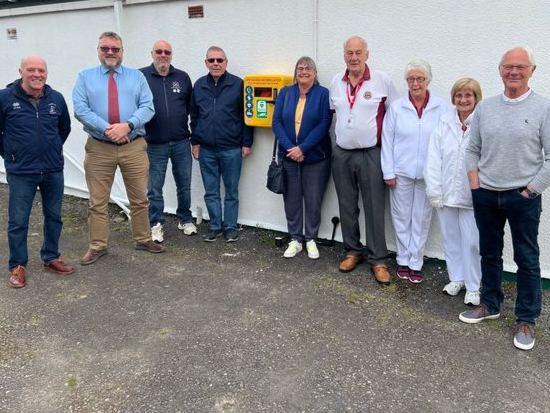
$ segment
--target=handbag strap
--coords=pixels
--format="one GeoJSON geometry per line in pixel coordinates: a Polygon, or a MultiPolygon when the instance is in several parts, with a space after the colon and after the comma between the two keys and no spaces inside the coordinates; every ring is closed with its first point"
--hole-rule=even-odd
{"type": "MultiPolygon", "coordinates": [[[[272,156],[272,161],[275,161],[276,159],[277,152],[278,146],[278,141],[276,135],[274,138],[274,142],[272,156]]],[[[288,92],[288,88],[285,92],[285,95],[283,103],[283,108],[282,112],[284,113],[288,100],[288,96],[289,96],[288,92]]]]}

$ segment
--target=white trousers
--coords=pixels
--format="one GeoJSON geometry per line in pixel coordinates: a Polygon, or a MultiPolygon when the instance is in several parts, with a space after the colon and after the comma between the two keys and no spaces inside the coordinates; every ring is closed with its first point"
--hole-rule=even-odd
{"type": "Polygon", "coordinates": [[[474,216],[474,211],[462,208],[447,207],[437,208],[437,212],[442,232],[444,249],[447,265],[447,269],[450,281],[464,281],[467,291],[476,291],[480,289],[481,271],[479,249],[479,235],[474,216]]]}
{"type": "Polygon", "coordinates": [[[410,269],[420,271],[423,265],[423,260],[424,250],[430,226],[432,209],[426,196],[425,180],[421,179],[412,179],[398,176],[396,185],[390,192],[391,215],[396,239],[397,249],[397,265],[408,266],[410,269]]]}

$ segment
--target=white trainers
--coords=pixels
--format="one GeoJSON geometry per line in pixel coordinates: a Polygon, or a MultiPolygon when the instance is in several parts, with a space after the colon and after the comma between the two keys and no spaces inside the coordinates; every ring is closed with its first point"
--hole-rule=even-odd
{"type": "Polygon", "coordinates": [[[474,290],[476,291],[467,291],[464,298],[464,304],[471,306],[476,306],[480,304],[480,294],[478,290],[474,290]]]}
{"type": "Polygon", "coordinates": [[[152,228],[151,226],[151,237],[153,241],[158,243],[162,243],[164,239],[163,235],[163,227],[160,223],[156,223],[152,228]]]}
{"type": "Polygon", "coordinates": [[[451,296],[456,296],[464,287],[464,282],[450,282],[443,288],[443,292],[451,296]]]}
{"type": "Polygon", "coordinates": [[[288,246],[283,255],[284,258],[291,258],[295,257],[298,253],[302,251],[303,247],[301,242],[292,239],[288,246]]]}
{"type": "Polygon", "coordinates": [[[306,247],[309,259],[318,259],[319,257],[319,253],[318,249],[314,240],[309,240],[311,241],[306,242],[306,247]]]}
{"type": "Polygon", "coordinates": [[[185,224],[179,223],[178,224],[178,229],[183,231],[184,234],[189,236],[190,235],[194,235],[198,233],[196,226],[191,222],[187,223],[183,223],[185,224]]]}

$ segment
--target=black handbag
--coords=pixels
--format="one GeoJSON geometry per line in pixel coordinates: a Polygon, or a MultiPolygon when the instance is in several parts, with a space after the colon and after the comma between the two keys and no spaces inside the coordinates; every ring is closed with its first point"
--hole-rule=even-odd
{"type": "Polygon", "coordinates": [[[286,189],[282,161],[277,162],[277,152],[278,142],[276,137],[275,137],[271,164],[269,166],[267,176],[267,183],[266,187],[272,192],[279,194],[284,194],[286,189]]]}
{"type": "MultiPolygon", "coordinates": [[[[269,166],[267,176],[267,182],[266,187],[272,192],[279,194],[284,194],[286,190],[286,186],[282,162],[282,160],[278,160],[277,153],[278,145],[278,141],[275,135],[271,164],[269,166]]],[[[286,106],[288,99],[289,94],[287,89],[283,103],[283,113],[286,106]]]]}

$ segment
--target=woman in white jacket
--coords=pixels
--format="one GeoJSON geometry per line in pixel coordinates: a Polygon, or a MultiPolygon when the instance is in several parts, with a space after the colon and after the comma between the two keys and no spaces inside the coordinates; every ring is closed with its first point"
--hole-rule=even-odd
{"type": "Polygon", "coordinates": [[[444,293],[455,296],[466,286],[465,304],[478,305],[480,301],[479,292],[481,274],[479,250],[479,236],[475,221],[471,195],[464,160],[466,148],[469,142],[470,122],[475,107],[482,97],[480,86],[476,79],[464,78],[457,81],[452,88],[451,97],[456,109],[442,117],[440,123],[431,135],[424,173],[427,195],[431,205],[436,208],[441,228],[448,273],[450,281],[443,289],[444,293]]]}
{"type": "Polygon", "coordinates": [[[395,233],[397,249],[397,276],[402,279],[407,279],[413,283],[420,283],[423,279],[422,272],[424,249],[429,230],[431,218],[431,207],[426,197],[423,172],[430,136],[443,114],[449,111],[450,107],[440,98],[429,93],[428,89],[432,76],[430,65],[421,59],[408,64],[405,71],[405,77],[409,90],[406,95],[393,102],[385,116],[382,131],[382,141],[381,160],[383,175],[386,184],[390,189],[390,200],[392,221],[395,233]]]}

